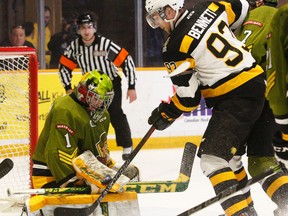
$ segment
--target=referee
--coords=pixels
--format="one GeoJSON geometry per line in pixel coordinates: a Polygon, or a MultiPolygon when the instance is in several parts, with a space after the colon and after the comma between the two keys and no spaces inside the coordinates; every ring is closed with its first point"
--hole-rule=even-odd
{"type": "Polygon", "coordinates": [[[108,110],[110,115],[112,125],[115,131],[117,146],[123,146],[123,152],[122,156],[123,160],[127,160],[133,149],[130,127],[128,123],[127,118],[122,109],[122,99],[121,78],[118,73],[118,67],[121,67],[124,74],[128,81],[127,99],[129,98],[130,103],[136,100],[137,98],[135,87],[136,76],[135,75],[135,66],[132,58],[127,51],[110,40],[96,33],[97,29],[95,18],[94,18],[92,13],[82,13],[77,20],[78,30],[79,37],[72,41],[64,52],[59,61],[60,65],[59,74],[60,79],[68,95],[72,92],[71,82],[72,78],[72,72],[77,66],[81,68],[83,74],[90,71],[97,69],[107,74],[113,82],[115,96],[108,110]]]}

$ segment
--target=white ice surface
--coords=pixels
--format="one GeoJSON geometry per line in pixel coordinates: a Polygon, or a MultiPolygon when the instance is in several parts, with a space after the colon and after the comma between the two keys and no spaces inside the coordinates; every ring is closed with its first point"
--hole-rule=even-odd
{"type": "MultiPolygon", "coordinates": [[[[213,189],[209,181],[202,173],[200,169],[199,158],[196,157],[194,163],[189,186],[187,190],[183,192],[170,193],[138,194],[139,203],[141,216],[174,216],[199,204],[215,196],[213,189]]],[[[179,148],[175,149],[149,150],[141,150],[136,156],[131,163],[136,165],[140,168],[141,174],[141,180],[173,180],[178,177],[180,169],[180,162],[182,157],[183,149],[179,148]]],[[[257,211],[259,216],[273,216],[273,211],[276,207],[276,206],[263,191],[259,184],[257,183],[251,187],[252,195],[255,205],[257,211]]],[[[196,216],[217,216],[224,213],[223,212],[219,204],[216,203],[194,214],[196,216]]],[[[121,161],[121,151],[113,151],[110,155],[117,161],[121,161]]],[[[242,157],[245,167],[247,163],[246,157],[242,157]]]]}
{"type": "MultiPolygon", "coordinates": [[[[194,163],[189,186],[187,190],[183,192],[169,193],[160,193],[138,194],[138,199],[141,216],[175,216],[207,200],[215,196],[215,195],[208,179],[201,173],[199,162],[199,158],[196,157],[194,163]]],[[[145,150],[140,150],[132,162],[140,168],[140,176],[142,181],[157,180],[174,180],[178,177],[180,169],[180,163],[182,158],[183,150],[182,148],[177,149],[145,150]]],[[[273,210],[277,207],[262,190],[259,184],[255,184],[251,187],[252,191],[252,197],[259,216],[273,216],[273,210]]],[[[196,216],[217,216],[224,213],[223,212],[219,204],[216,203],[194,214],[196,216]]],[[[111,154],[112,158],[118,162],[122,162],[121,155],[123,151],[112,151],[111,154]]],[[[21,207],[15,214],[0,213],[1,216],[21,216],[21,207]]],[[[245,156],[243,160],[245,167],[247,161],[245,156]]]]}

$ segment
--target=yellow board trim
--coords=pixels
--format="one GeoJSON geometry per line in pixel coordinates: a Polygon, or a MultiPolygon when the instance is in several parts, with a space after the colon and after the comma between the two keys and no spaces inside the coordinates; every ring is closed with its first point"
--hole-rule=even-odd
{"type": "MultiPolygon", "coordinates": [[[[199,146],[200,142],[201,142],[202,136],[180,136],[178,137],[150,137],[146,144],[141,148],[144,149],[159,149],[178,148],[182,148],[184,147],[186,142],[191,142],[199,146]]],[[[18,145],[9,146],[9,153],[7,150],[7,146],[0,146],[0,158],[24,156],[26,156],[30,154],[29,150],[29,146],[25,144],[16,144],[18,145]],[[23,153],[20,152],[23,151],[23,153]]],[[[117,146],[116,141],[115,139],[110,139],[108,140],[109,150],[112,151],[122,151],[122,147],[117,146]]],[[[133,138],[134,148],[136,148],[136,144],[140,142],[142,138],[133,138]]]]}
{"type": "MultiPolygon", "coordinates": [[[[150,137],[147,142],[142,148],[143,149],[159,149],[178,148],[182,148],[184,147],[186,142],[191,142],[199,146],[199,145],[202,139],[202,136],[180,136],[178,137],[150,137]]],[[[115,138],[110,140],[108,140],[108,143],[110,151],[122,151],[122,147],[117,146],[115,138]]],[[[133,144],[134,148],[135,148],[142,138],[134,138],[133,140],[133,144]]]]}

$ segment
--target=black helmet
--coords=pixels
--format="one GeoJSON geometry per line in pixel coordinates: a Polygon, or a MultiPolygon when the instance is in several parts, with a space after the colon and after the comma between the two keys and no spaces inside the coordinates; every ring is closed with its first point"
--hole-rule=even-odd
{"type": "Polygon", "coordinates": [[[278,3],[278,0],[264,0],[265,4],[265,5],[275,7],[277,7],[278,3]]]}
{"type": "Polygon", "coordinates": [[[84,14],[80,14],[77,19],[77,24],[79,25],[87,23],[93,23],[94,26],[96,23],[96,22],[92,14],[90,13],[82,13],[84,14]]]}

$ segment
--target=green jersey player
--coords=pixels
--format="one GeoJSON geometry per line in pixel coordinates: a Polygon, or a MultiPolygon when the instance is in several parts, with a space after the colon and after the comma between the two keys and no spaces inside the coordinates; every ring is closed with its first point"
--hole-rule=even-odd
{"type": "Polygon", "coordinates": [[[273,143],[275,152],[278,159],[281,160],[288,168],[288,3],[280,7],[273,17],[272,22],[271,20],[272,34],[270,41],[271,41],[269,53],[272,61],[267,62],[268,71],[267,72],[267,93],[269,102],[274,114],[276,122],[281,130],[275,134],[275,138],[273,143]]]}
{"type": "MultiPolygon", "coordinates": [[[[248,47],[257,63],[265,70],[266,65],[266,54],[268,39],[271,34],[271,30],[270,23],[272,18],[276,11],[277,1],[271,0],[249,0],[250,8],[249,12],[237,33],[237,38],[244,43],[248,47]]],[[[272,143],[273,136],[277,129],[277,128],[272,111],[267,100],[266,100],[260,116],[254,126],[254,131],[247,140],[247,145],[239,149],[236,154],[229,162],[230,165],[237,177],[239,182],[246,182],[248,179],[245,169],[240,160],[242,155],[246,153],[249,158],[256,156],[255,151],[258,154],[267,157],[260,157],[256,160],[262,160],[264,165],[270,163],[276,165],[275,160],[272,143]],[[251,146],[245,150],[246,146],[251,146]]],[[[245,194],[248,203],[251,209],[254,209],[252,200],[249,189],[245,194]]],[[[250,173],[257,173],[259,169],[258,166],[251,166],[249,170],[250,173]]]]}
{"type": "Polygon", "coordinates": [[[266,54],[268,37],[270,37],[271,30],[270,23],[274,14],[278,10],[275,8],[277,5],[277,1],[273,0],[259,0],[257,1],[253,0],[249,0],[251,10],[249,11],[248,15],[243,23],[241,28],[236,37],[245,44],[251,51],[252,55],[258,64],[265,70],[266,66],[266,54]]]}
{"type": "Polygon", "coordinates": [[[84,182],[83,179],[78,177],[72,165],[72,160],[85,151],[90,150],[100,162],[109,167],[113,167],[116,163],[110,158],[107,143],[108,130],[110,122],[110,118],[107,110],[114,96],[113,85],[109,77],[100,71],[94,70],[94,71],[86,73],[70,95],[66,95],[55,100],[48,115],[32,158],[34,164],[32,176],[33,184],[35,188],[83,186],[84,182]]]}

